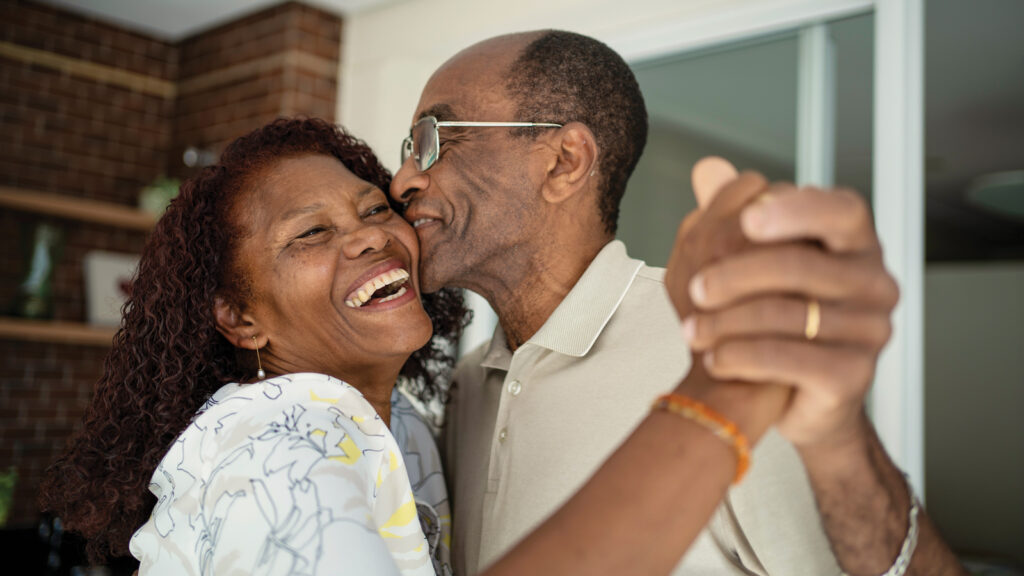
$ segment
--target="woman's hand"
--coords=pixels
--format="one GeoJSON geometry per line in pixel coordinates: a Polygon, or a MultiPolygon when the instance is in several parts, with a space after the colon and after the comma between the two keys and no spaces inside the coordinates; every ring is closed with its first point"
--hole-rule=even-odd
{"type": "MultiPolygon", "coordinates": [[[[744,236],[740,223],[740,213],[767,188],[768,183],[760,174],[749,172],[738,174],[731,164],[721,158],[709,157],[698,162],[693,169],[693,187],[700,207],[686,217],[680,226],[666,272],[665,281],[670,298],[686,327],[694,325],[692,319],[701,312],[693,300],[690,288],[694,275],[722,258],[751,249],[755,246],[744,236]]],[[[715,378],[706,368],[713,365],[713,346],[692,347],[693,338],[687,335],[693,355],[691,371],[675,391],[701,402],[733,421],[752,443],[757,441],[765,431],[779,419],[790,400],[792,390],[786,386],[743,383],[735,379],[715,378]]]]}

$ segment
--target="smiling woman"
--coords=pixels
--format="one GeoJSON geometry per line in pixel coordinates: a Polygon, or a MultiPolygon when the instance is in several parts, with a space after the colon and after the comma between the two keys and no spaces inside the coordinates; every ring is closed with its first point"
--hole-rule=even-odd
{"type": "Polygon", "coordinates": [[[412,227],[392,210],[380,186],[370,184],[347,169],[335,156],[305,155],[281,158],[256,178],[249,194],[238,199],[249,203],[238,226],[239,238],[231,274],[247,281],[247,297],[243,300],[226,295],[217,300],[215,310],[219,332],[239,350],[259,346],[267,374],[310,372],[329,374],[355,384],[387,423],[392,389],[404,360],[431,338],[431,324],[417,298],[418,243],[412,227]]]}
{"type": "MultiPolygon", "coordinates": [[[[391,474],[403,451],[416,450],[420,467],[408,471],[414,479],[439,470],[436,448],[405,398],[391,390],[401,377],[426,400],[444,395],[446,374],[453,362],[447,342],[457,339],[466,315],[459,293],[443,291],[419,299],[416,276],[418,248],[412,228],[393,212],[384,193],[391,179],[365,144],[321,120],[279,120],[231,144],[216,166],[209,167],[186,184],[152,234],[133,283],[130,300],[83,427],[50,472],[42,494],[45,505],[87,538],[92,561],[127,553],[130,536],[139,530],[131,549],[143,561],[142,572],[198,573],[200,558],[169,554],[171,549],[206,549],[205,564],[212,571],[235,544],[225,535],[251,536],[254,521],[239,504],[228,515],[224,504],[244,493],[273,513],[258,516],[279,545],[279,557],[263,549],[264,558],[304,557],[302,546],[286,536],[286,521],[297,532],[325,509],[292,498],[292,490],[309,491],[310,481],[340,459],[358,467],[372,468],[381,481],[374,518],[390,511],[380,524],[413,499],[406,474],[391,474]],[[219,459],[236,449],[249,451],[248,465],[225,466],[219,459]],[[269,380],[250,386],[257,374],[257,349],[269,380]],[[278,459],[286,470],[279,474],[257,471],[278,459]],[[398,421],[390,421],[402,446],[386,432],[393,402],[398,421]],[[242,479],[259,478],[260,489],[235,486],[242,479]],[[221,533],[211,527],[218,523],[233,530],[221,533]],[[216,484],[227,488],[215,494],[208,489],[216,484]],[[247,404],[243,419],[236,407],[247,404]],[[362,450],[375,457],[358,458],[362,450]],[[387,298],[377,293],[395,289],[387,298]]],[[[418,481],[416,497],[426,521],[448,530],[443,482],[418,481]]],[[[341,482],[337,496],[366,486],[341,482]]],[[[326,527],[347,525],[322,521],[318,535],[331,535],[326,527]]],[[[435,538],[434,555],[442,563],[446,553],[435,538]]],[[[248,541],[242,548],[257,552],[260,546],[248,541]]],[[[417,560],[431,567],[425,552],[417,560]]]]}

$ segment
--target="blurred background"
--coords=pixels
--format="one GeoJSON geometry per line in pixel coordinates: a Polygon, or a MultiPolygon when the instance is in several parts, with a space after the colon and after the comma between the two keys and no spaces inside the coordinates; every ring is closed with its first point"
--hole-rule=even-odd
{"type": "MultiPolygon", "coordinates": [[[[951,544],[981,574],[1010,574],[1024,566],[1024,357],[1024,34],[1024,2],[1017,0],[638,0],[523,0],[510,5],[470,0],[319,0],[304,2],[221,0],[0,0],[0,382],[0,551],[18,574],[86,573],[77,542],[62,531],[59,520],[41,517],[34,497],[41,478],[81,418],[119,318],[119,307],[147,233],[183,179],[214,160],[229,141],[279,116],[306,115],[338,121],[366,140],[393,170],[423,84],[442,61],[474,41],[505,32],[549,27],[570,29],[600,38],[628,58],[644,91],[652,123],[648,145],[624,200],[619,234],[635,257],[663,266],[679,220],[693,205],[688,172],[698,157],[716,153],[773,178],[853,187],[871,200],[889,261],[905,290],[893,343],[883,361],[871,406],[884,438],[951,544]]],[[[477,317],[463,344],[464,350],[489,337],[494,325],[490,311],[477,301],[477,317]]],[[[131,572],[130,561],[92,569],[92,574],[131,572]]]]}

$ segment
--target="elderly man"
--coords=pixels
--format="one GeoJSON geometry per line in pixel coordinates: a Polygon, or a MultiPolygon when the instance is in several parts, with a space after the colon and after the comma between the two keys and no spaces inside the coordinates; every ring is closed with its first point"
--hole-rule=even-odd
{"type": "Polygon", "coordinates": [[[649,410],[651,399],[675,386],[691,370],[707,370],[714,378],[792,385],[792,397],[775,433],[766,435],[754,452],[750,474],[726,499],[678,567],[677,574],[836,574],[838,562],[849,574],[878,574],[911,558],[911,574],[960,570],[880,445],[861,408],[897,297],[894,283],[884,269],[868,211],[857,195],[766,184],[758,175],[718,173],[694,188],[720,197],[684,222],[671,265],[691,272],[686,286],[664,286],[663,272],[628,257],[622,243],[614,240],[620,199],[646,141],[647,116],[633,73],[616,53],[591,38],[567,32],[545,31],[496,37],[470,47],[443,64],[425,86],[390,194],[404,204],[422,245],[421,281],[425,293],[452,285],[481,293],[497,312],[500,323],[491,341],[462,361],[456,373],[446,446],[455,514],[454,560],[460,574],[473,574],[498,558],[577,490],[649,410]],[[691,299],[697,311],[680,324],[669,299],[691,299]],[[695,225],[722,233],[687,234],[695,225]]]}

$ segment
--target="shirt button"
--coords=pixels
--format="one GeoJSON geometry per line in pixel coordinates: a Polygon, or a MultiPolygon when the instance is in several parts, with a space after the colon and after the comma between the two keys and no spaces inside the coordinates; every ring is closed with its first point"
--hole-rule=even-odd
{"type": "Polygon", "coordinates": [[[512,380],[508,385],[508,392],[513,396],[518,396],[522,390],[522,386],[519,380],[512,380]]]}
{"type": "Polygon", "coordinates": [[[504,428],[499,432],[498,437],[500,443],[504,443],[506,441],[507,435],[507,430],[508,429],[504,428]]]}

